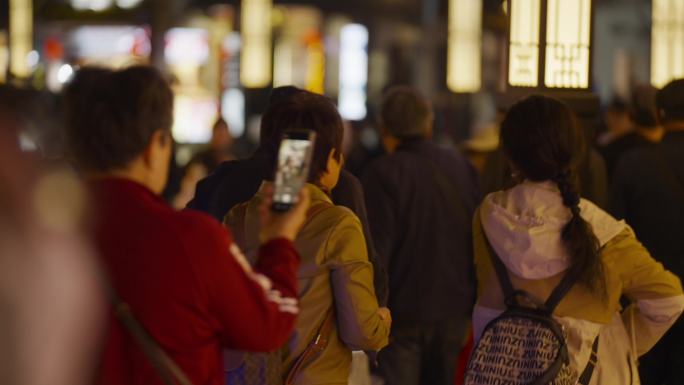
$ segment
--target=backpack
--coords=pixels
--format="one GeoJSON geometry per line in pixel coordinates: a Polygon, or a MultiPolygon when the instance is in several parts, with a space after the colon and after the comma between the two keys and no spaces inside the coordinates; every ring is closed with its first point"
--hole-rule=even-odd
{"type": "Polygon", "coordinates": [[[573,385],[577,384],[588,385],[594,370],[598,345],[598,336],[594,341],[589,362],[580,377],[570,365],[564,327],[553,318],[553,312],[560,302],[574,285],[579,276],[567,272],[545,303],[538,303],[528,292],[514,289],[506,268],[485,237],[492,263],[504,295],[506,308],[505,312],[487,324],[478,342],[473,351],[465,373],[465,385],[573,385]]]}

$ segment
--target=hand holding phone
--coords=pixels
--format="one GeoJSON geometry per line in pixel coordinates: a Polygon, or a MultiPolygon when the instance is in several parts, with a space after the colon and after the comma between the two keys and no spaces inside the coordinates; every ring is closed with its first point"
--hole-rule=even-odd
{"type": "Polygon", "coordinates": [[[279,212],[283,212],[288,210],[298,201],[300,192],[308,180],[315,139],[315,132],[308,130],[296,130],[285,133],[281,141],[278,156],[274,187],[272,210],[279,212]]]}
{"type": "Polygon", "coordinates": [[[282,238],[293,241],[296,237],[304,222],[309,208],[310,200],[309,191],[306,189],[302,189],[299,194],[297,201],[294,207],[286,212],[280,213],[273,211],[271,207],[273,203],[270,191],[267,191],[266,199],[262,203],[260,209],[260,221],[261,225],[260,232],[260,242],[265,243],[271,240],[282,238]]]}

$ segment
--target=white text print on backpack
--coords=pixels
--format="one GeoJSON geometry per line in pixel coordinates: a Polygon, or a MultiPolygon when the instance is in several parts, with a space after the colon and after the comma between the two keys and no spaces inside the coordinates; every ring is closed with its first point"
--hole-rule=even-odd
{"type": "Polygon", "coordinates": [[[563,298],[576,282],[578,277],[567,273],[545,303],[537,303],[527,292],[513,288],[506,268],[489,245],[490,256],[504,295],[506,307],[505,312],[486,326],[477,344],[473,350],[465,375],[465,385],[588,385],[595,367],[598,342],[598,336],[593,344],[590,361],[580,376],[570,365],[564,329],[552,316],[554,310],[563,298]]]}

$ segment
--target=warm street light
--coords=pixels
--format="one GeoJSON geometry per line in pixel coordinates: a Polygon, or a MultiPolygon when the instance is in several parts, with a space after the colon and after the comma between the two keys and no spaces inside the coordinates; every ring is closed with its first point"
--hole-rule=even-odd
{"type": "Polygon", "coordinates": [[[590,72],[592,5],[591,0],[511,0],[509,4],[510,8],[509,65],[508,74],[508,85],[515,87],[532,87],[574,89],[588,89],[590,85],[590,72]]]}
{"type": "Polygon", "coordinates": [[[272,78],[272,53],[271,43],[272,25],[271,20],[272,0],[242,0],[241,19],[241,28],[243,45],[241,55],[240,77],[242,85],[247,88],[263,88],[270,85],[272,78]]]}
{"type": "Polygon", "coordinates": [[[676,79],[684,77],[684,0],[653,0],[652,5],[652,25],[651,48],[651,82],[654,87],[662,87],[670,81],[676,79]]]}
{"type": "Polygon", "coordinates": [[[481,86],[481,55],[482,23],[482,0],[449,0],[449,26],[447,72],[447,86],[454,92],[478,92],[481,86]]]}
{"type": "Polygon", "coordinates": [[[30,55],[32,51],[33,29],[33,21],[32,0],[10,0],[10,7],[10,72],[15,76],[21,78],[26,78],[30,76],[31,70],[29,63],[30,55]]]}

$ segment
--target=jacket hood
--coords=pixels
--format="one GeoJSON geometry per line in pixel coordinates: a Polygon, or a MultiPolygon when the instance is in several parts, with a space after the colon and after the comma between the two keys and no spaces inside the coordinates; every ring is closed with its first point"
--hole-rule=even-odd
{"type": "MultiPolygon", "coordinates": [[[[484,231],[492,247],[509,270],[517,276],[526,279],[544,279],[558,274],[567,269],[569,258],[561,239],[562,229],[570,219],[572,214],[568,208],[563,205],[559,190],[553,182],[532,182],[526,181],[510,189],[490,194],[484,199],[480,211],[481,220],[484,231]]],[[[580,203],[580,215],[590,224],[602,247],[622,231],[626,226],[625,221],[618,221],[588,200],[582,199],[580,203]]]]}

